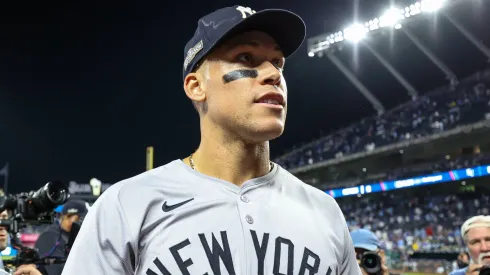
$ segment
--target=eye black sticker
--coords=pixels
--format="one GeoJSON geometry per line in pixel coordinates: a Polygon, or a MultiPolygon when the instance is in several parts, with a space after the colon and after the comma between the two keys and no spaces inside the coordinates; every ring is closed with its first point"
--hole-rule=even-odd
{"type": "Polygon", "coordinates": [[[236,70],[228,73],[223,76],[223,82],[226,84],[239,79],[246,78],[257,78],[258,76],[258,71],[256,70],[251,70],[243,69],[241,70],[236,70]]]}

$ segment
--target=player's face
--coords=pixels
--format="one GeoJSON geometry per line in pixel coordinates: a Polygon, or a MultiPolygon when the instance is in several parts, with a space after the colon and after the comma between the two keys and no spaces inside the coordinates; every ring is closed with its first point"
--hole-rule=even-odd
{"type": "MultiPolygon", "coordinates": [[[[4,250],[7,246],[8,240],[8,234],[7,229],[6,227],[0,226],[0,250],[4,250]]],[[[0,219],[5,220],[7,220],[9,217],[8,211],[6,210],[1,213],[0,214],[0,219]]]]}
{"type": "Polygon", "coordinates": [[[486,227],[476,227],[469,230],[466,235],[467,239],[467,244],[469,251],[470,255],[474,262],[479,262],[481,257],[481,263],[479,264],[490,265],[490,228],[486,227]]]}
{"type": "Polygon", "coordinates": [[[261,142],[271,140],[281,135],[284,130],[287,108],[287,87],[282,73],[285,60],[282,52],[270,36],[261,32],[248,32],[229,39],[214,51],[206,60],[204,72],[206,80],[203,85],[206,96],[207,111],[206,115],[213,123],[246,141],[253,142],[261,142]]]}

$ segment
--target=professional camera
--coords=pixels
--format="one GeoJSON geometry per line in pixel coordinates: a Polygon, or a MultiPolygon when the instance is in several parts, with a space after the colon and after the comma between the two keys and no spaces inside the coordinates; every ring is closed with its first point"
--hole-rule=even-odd
{"type": "Polygon", "coordinates": [[[18,255],[14,260],[4,261],[4,264],[9,264],[14,266],[18,266],[24,264],[51,264],[58,263],[63,259],[58,259],[40,258],[36,250],[23,246],[19,239],[19,230],[29,224],[33,225],[46,224],[52,224],[54,221],[54,210],[57,206],[65,203],[70,196],[68,188],[62,183],[58,181],[53,181],[46,184],[38,190],[33,192],[4,196],[0,197],[0,213],[6,210],[11,211],[11,217],[7,220],[0,220],[0,226],[6,227],[11,237],[11,245],[18,251],[18,255]]]}
{"type": "Polygon", "coordinates": [[[22,224],[32,224],[53,223],[53,211],[57,206],[65,203],[69,197],[69,192],[66,186],[62,183],[58,181],[52,181],[54,182],[49,182],[38,190],[34,192],[22,193],[15,195],[11,195],[0,197],[0,212],[7,210],[12,211],[12,219],[22,224]]]}
{"type": "Polygon", "coordinates": [[[363,253],[360,263],[360,266],[369,274],[381,274],[382,266],[382,261],[380,256],[375,252],[369,252],[369,251],[363,253]]]}
{"type": "Polygon", "coordinates": [[[486,265],[482,267],[479,270],[479,275],[490,275],[490,266],[488,265],[486,265]]]}

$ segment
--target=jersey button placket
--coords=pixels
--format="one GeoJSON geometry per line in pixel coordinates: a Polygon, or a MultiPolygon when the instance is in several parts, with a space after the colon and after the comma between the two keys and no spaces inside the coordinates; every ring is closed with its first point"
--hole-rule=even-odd
{"type": "MultiPolygon", "coordinates": [[[[241,195],[240,198],[241,201],[245,203],[249,203],[250,201],[250,200],[247,195],[241,195]]],[[[245,219],[249,224],[253,224],[254,220],[253,219],[250,215],[247,214],[245,217],[245,219]]]]}
{"type": "Polygon", "coordinates": [[[251,201],[249,199],[248,196],[245,195],[241,195],[240,198],[243,202],[248,203],[251,201]]]}
{"type": "Polygon", "coordinates": [[[254,220],[253,219],[250,215],[246,215],[245,218],[245,219],[249,224],[253,224],[254,220]]]}
{"type": "MultiPolygon", "coordinates": [[[[249,203],[251,202],[250,197],[244,194],[241,194],[238,201],[238,207],[240,214],[241,218],[242,216],[246,222],[250,225],[254,223],[254,220],[251,215],[247,213],[251,210],[251,206],[249,203]]],[[[244,223],[242,226],[244,236],[248,234],[250,234],[249,228],[244,223]]],[[[249,254],[249,250],[248,252],[247,247],[244,243],[244,255],[245,261],[247,261],[249,254]]],[[[248,265],[243,266],[244,270],[244,274],[249,274],[249,269],[248,265]]]]}

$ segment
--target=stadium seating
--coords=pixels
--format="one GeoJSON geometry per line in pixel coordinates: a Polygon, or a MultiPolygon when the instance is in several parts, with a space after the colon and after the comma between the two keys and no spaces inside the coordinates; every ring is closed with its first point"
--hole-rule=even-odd
{"type": "Polygon", "coordinates": [[[382,115],[366,118],[355,124],[293,151],[275,160],[278,164],[287,169],[299,167],[363,151],[371,151],[377,148],[405,140],[423,137],[464,125],[475,123],[482,120],[490,118],[490,70],[479,73],[462,81],[455,87],[444,87],[417,98],[382,115]]]}
{"type": "Polygon", "coordinates": [[[468,194],[464,196],[454,195],[429,194],[424,197],[411,197],[403,196],[403,193],[387,193],[382,196],[357,198],[352,202],[346,203],[339,201],[349,226],[353,228],[366,228],[376,233],[382,242],[382,246],[388,250],[435,252],[459,252],[463,244],[460,231],[460,227],[467,218],[476,215],[489,215],[490,196],[478,193],[468,194]]]}

